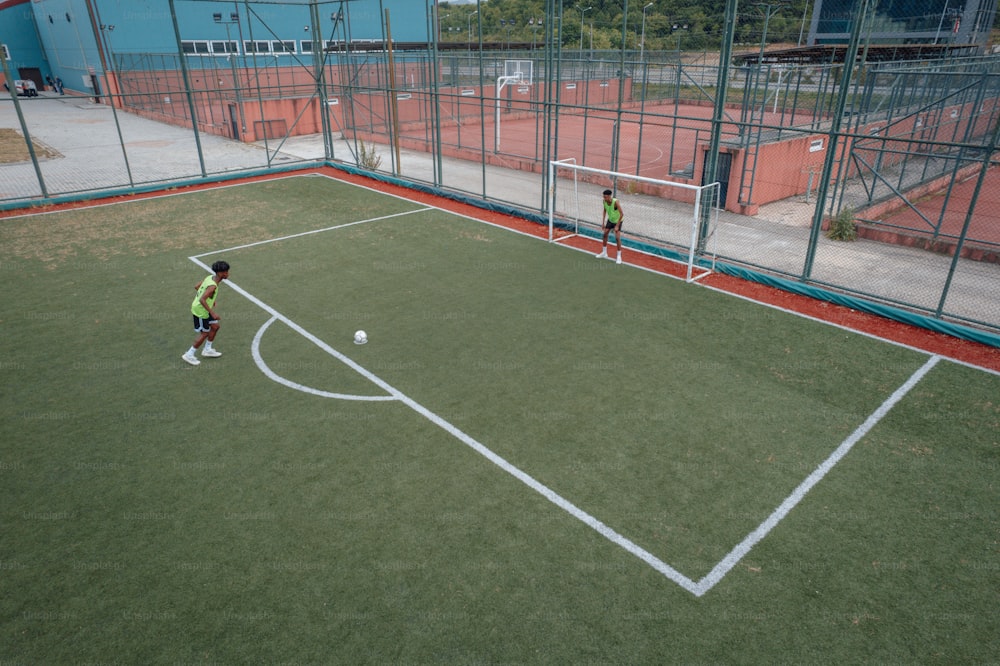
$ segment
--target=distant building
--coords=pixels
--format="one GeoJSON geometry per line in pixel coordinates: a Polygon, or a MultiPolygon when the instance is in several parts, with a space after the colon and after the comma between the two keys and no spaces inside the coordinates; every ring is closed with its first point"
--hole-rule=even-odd
{"type": "MultiPolygon", "coordinates": [[[[876,4],[876,15],[869,35],[863,37],[869,44],[925,44],[976,45],[978,52],[985,52],[997,9],[997,0],[884,0],[876,4]]],[[[809,29],[808,44],[813,45],[846,43],[849,39],[854,11],[854,0],[816,0],[809,29]]]]}
{"type": "Polygon", "coordinates": [[[182,53],[192,57],[239,57],[242,65],[259,66],[289,63],[309,57],[314,47],[324,49],[334,43],[355,40],[381,43],[385,36],[385,13],[391,12],[393,41],[426,42],[430,24],[425,3],[411,0],[347,0],[312,3],[307,0],[287,0],[280,4],[272,0],[253,1],[159,0],[0,0],[0,54],[7,60],[12,79],[32,79],[41,90],[49,78],[63,80],[68,92],[101,97],[106,91],[106,73],[113,68],[116,55],[142,54],[151,68],[156,56],[182,53]],[[311,13],[313,4],[323,10],[311,13]]]}

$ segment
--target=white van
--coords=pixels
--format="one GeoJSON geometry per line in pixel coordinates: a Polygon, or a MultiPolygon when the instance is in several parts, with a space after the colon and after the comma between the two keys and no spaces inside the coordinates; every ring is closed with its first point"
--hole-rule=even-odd
{"type": "Polygon", "coordinates": [[[15,88],[16,94],[20,96],[33,97],[39,96],[38,95],[37,87],[34,81],[30,80],[15,80],[15,88]]]}

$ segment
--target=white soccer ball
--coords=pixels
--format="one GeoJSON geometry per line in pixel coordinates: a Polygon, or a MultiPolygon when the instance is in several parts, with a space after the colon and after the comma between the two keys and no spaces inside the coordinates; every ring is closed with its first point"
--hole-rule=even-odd
{"type": "Polygon", "coordinates": [[[366,332],[362,330],[358,330],[354,335],[354,344],[366,344],[368,340],[366,332]]]}

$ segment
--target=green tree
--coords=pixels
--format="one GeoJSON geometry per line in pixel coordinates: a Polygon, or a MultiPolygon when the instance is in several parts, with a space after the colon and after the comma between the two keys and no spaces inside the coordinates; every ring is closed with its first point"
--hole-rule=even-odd
{"type": "MultiPolygon", "coordinates": [[[[439,3],[442,41],[468,41],[470,23],[474,41],[478,42],[481,25],[483,42],[536,42],[541,43],[546,33],[545,21],[555,20],[563,48],[579,48],[581,35],[581,9],[590,8],[583,12],[583,44],[589,49],[592,23],[594,49],[621,49],[622,26],[624,2],[620,0],[562,0],[562,17],[546,17],[546,0],[491,0],[468,4],[459,4],[445,0],[439,3]]],[[[646,51],[674,51],[679,42],[684,49],[719,49],[727,0],[653,0],[654,5],[646,11],[646,51]]],[[[803,23],[803,13],[807,0],[792,0],[771,14],[766,37],[768,43],[797,42],[803,23]]],[[[764,28],[764,13],[757,3],[743,1],[739,6],[736,42],[743,44],[759,44],[764,28]]],[[[634,0],[629,2],[625,42],[626,48],[637,48],[646,1],[634,0]]]]}

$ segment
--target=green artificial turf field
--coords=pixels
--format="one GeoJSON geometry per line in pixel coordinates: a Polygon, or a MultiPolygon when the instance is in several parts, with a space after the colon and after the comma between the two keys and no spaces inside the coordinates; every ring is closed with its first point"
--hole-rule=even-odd
{"type": "Polygon", "coordinates": [[[0,661],[14,663],[121,662],[458,663],[965,663],[995,661],[998,645],[998,376],[693,285],[356,186],[312,175],[0,222],[0,263],[7,288],[3,306],[0,587],[0,661]],[[206,265],[224,257],[233,267],[219,299],[221,357],[191,368],[179,358],[193,339],[188,306],[206,265]],[[368,345],[351,343],[357,329],[368,331],[368,345]]]}

